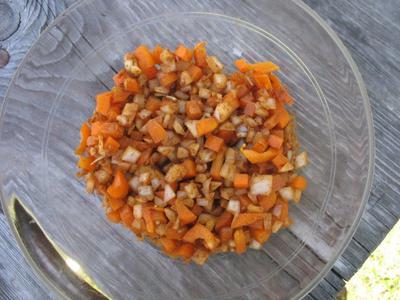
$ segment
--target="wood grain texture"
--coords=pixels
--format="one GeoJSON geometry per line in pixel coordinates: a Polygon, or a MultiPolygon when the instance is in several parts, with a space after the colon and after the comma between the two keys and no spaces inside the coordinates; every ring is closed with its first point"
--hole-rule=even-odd
{"type": "MultiPolygon", "coordinates": [[[[309,294],[308,299],[333,299],[344,284],[358,269],[369,254],[377,246],[400,216],[399,195],[399,170],[400,122],[397,116],[400,112],[398,97],[400,93],[400,52],[400,40],[395,37],[400,35],[400,8],[396,0],[387,1],[359,0],[348,1],[342,0],[305,0],[339,35],[349,49],[361,72],[367,86],[373,110],[376,135],[376,165],[374,182],[366,213],[351,243],[335,265],[333,269],[313,292],[309,294]]],[[[42,30],[73,1],[8,1],[0,0],[0,5],[9,5],[10,9],[0,9],[0,20],[5,20],[2,14],[7,14],[7,23],[0,22],[0,45],[10,53],[10,63],[0,71],[0,98],[2,98],[13,73],[26,52],[42,30]]],[[[0,299],[40,299],[53,298],[54,296],[33,273],[21,255],[10,232],[4,216],[0,214],[0,295],[0,299]]]]}

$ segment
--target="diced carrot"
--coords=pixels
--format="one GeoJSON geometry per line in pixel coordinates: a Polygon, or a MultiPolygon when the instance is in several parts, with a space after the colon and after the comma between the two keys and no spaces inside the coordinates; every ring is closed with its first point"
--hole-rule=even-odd
{"type": "Polygon", "coordinates": [[[282,106],[278,106],[277,108],[278,118],[278,124],[280,128],[284,128],[287,126],[291,119],[291,117],[286,109],[282,106]]]}
{"type": "Polygon", "coordinates": [[[247,189],[249,186],[249,176],[248,174],[244,174],[237,173],[234,177],[234,187],[238,189],[247,189]]]}
{"type": "Polygon", "coordinates": [[[272,74],[269,74],[272,87],[274,91],[280,91],[283,87],[280,80],[276,75],[272,74]]]}
{"type": "Polygon", "coordinates": [[[273,134],[270,134],[268,138],[268,144],[272,147],[276,149],[282,148],[281,147],[283,143],[283,138],[273,134]]]}
{"type": "Polygon", "coordinates": [[[112,102],[113,94],[112,92],[103,92],[105,93],[101,93],[96,96],[96,111],[101,114],[105,116],[106,116],[110,108],[112,102]]]}
{"type": "Polygon", "coordinates": [[[175,72],[172,72],[168,73],[159,73],[158,78],[161,85],[168,88],[178,80],[178,76],[175,72]]]}
{"type": "Polygon", "coordinates": [[[125,69],[121,69],[118,73],[113,76],[113,79],[115,86],[120,87],[122,87],[125,79],[128,75],[125,69]]]}
{"type": "Polygon", "coordinates": [[[213,117],[209,117],[211,118],[205,118],[198,121],[197,126],[197,132],[199,136],[202,136],[212,132],[214,130],[218,127],[218,123],[216,119],[213,117]]]}
{"type": "Polygon", "coordinates": [[[225,141],[225,144],[230,144],[235,142],[237,138],[236,133],[235,131],[231,130],[220,130],[216,133],[216,137],[217,136],[221,138],[225,141]]]}
{"type": "Polygon", "coordinates": [[[153,221],[154,222],[158,222],[162,224],[164,224],[168,222],[168,221],[163,211],[155,210],[157,209],[153,208],[151,210],[151,217],[153,221]]]}
{"type": "Polygon", "coordinates": [[[124,80],[124,89],[129,92],[134,93],[138,93],[140,89],[139,86],[138,81],[134,78],[129,77],[124,80]]]}
{"type": "Polygon", "coordinates": [[[224,140],[221,138],[214,135],[209,135],[204,145],[204,147],[216,152],[219,152],[223,146],[224,144],[224,140]]]}
{"type": "Polygon", "coordinates": [[[127,204],[125,204],[120,211],[120,216],[121,220],[125,226],[130,227],[132,223],[134,220],[133,210],[131,206],[127,204]]]}
{"type": "Polygon", "coordinates": [[[155,225],[151,215],[151,207],[144,207],[143,210],[143,218],[145,222],[146,228],[146,230],[150,233],[154,233],[155,231],[155,225]]]}
{"type": "Polygon", "coordinates": [[[164,140],[167,136],[167,134],[164,128],[158,122],[154,120],[150,120],[147,124],[148,128],[148,131],[150,136],[154,142],[154,143],[158,143],[164,140]]]}
{"type": "Polygon", "coordinates": [[[112,103],[118,103],[125,102],[130,95],[130,92],[126,91],[122,88],[118,87],[113,87],[112,90],[112,103]]]}
{"type": "Polygon", "coordinates": [[[124,206],[126,202],[124,199],[118,198],[113,198],[109,197],[107,201],[107,205],[114,211],[116,211],[124,206]]]}
{"type": "Polygon", "coordinates": [[[247,195],[240,195],[239,198],[240,203],[241,207],[241,211],[244,211],[251,203],[252,205],[252,202],[247,195]]]}
{"type": "Polygon", "coordinates": [[[195,65],[191,65],[187,70],[193,81],[194,82],[198,81],[203,75],[201,68],[195,65]]]}
{"type": "Polygon", "coordinates": [[[103,135],[101,136],[106,137],[110,136],[116,139],[118,139],[122,137],[124,132],[124,130],[118,123],[112,122],[101,122],[97,121],[99,122],[93,122],[92,125],[91,131],[91,135],[94,136],[103,135]]]}
{"type": "Polygon", "coordinates": [[[290,184],[293,188],[303,191],[307,188],[307,181],[305,177],[300,175],[298,176],[297,176],[292,180],[290,184]]]}
{"type": "Polygon", "coordinates": [[[95,165],[91,163],[94,161],[94,157],[89,156],[89,157],[80,156],[77,165],[79,168],[88,172],[92,172],[95,168],[95,165]]]}
{"type": "Polygon", "coordinates": [[[192,256],[195,250],[195,248],[193,244],[187,243],[184,243],[178,247],[178,249],[173,253],[179,257],[184,257],[182,258],[188,259],[192,256]]]}
{"type": "Polygon", "coordinates": [[[212,232],[206,227],[205,226],[200,224],[201,223],[197,223],[190,229],[189,229],[183,237],[184,242],[194,243],[197,239],[201,239],[204,240],[205,244],[208,249],[213,250],[217,246],[218,242],[216,238],[212,232]]]}
{"type": "Polygon", "coordinates": [[[287,90],[283,88],[282,90],[275,92],[277,98],[281,103],[285,103],[289,105],[291,105],[295,102],[293,98],[287,91],[287,90]]]}
{"type": "Polygon", "coordinates": [[[189,119],[200,119],[203,113],[202,108],[199,102],[200,101],[194,100],[190,100],[185,103],[186,116],[187,115],[189,119]]]}
{"type": "Polygon", "coordinates": [[[266,137],[262,136],[258,138],[257,138],[254,143],[252,149],[253,150],[257,152],[261,153],[267,150],[268,146],[268,139],[266,137]]]}
{"type": "Polygon", "coordinates": [[[248,225],[249,228],[254,229],[264,229],[264,221],[261,219],[253,223],[248,225]]]}
{"type": "Polygon", "coordinates": [[[240,150],[242,153],[251,163],[256,164],[267,162],[273,159],[278,153],[276,149],[269,148],[267,151],[260,153],[253,150],[250,150],[241,148],[240,150]]]}
{"type": "Polygon", "coordinates": [[[235,61],[234,63],[236,67],[240,72],[245,73],[249,71],[251,66],[246,60],[242,58],[235,61]]]}
{"type": "Polygon", "coordinates": [[[273,63],[269,61],[264,61],[266,62],[262,62],[251,64],[250,68],[254,71],[256,72],[263,73],[270,73],[276,71],[280,69],[279,66],[278,66],[273,63]]]}
{"type": "Polygon", "coordinates": [[[156,97],[150,96],[147,100],[145,104],[145,109],[146,109],[154,113],[155,112],[160,109],[161,105],[161,100],[156,97]]]}
{"type": "Polygon", "coordinates": [[[144,69],[142,69],[143,74],[146,75],[147,79],[150,80],[156,78],[158,71],[156,67],[154,66],[144,69]]]}
{"type": "Polygon", "coordinates": [[[246,237],[242,229],[236,229],[234,233],[234,237],[236,253],[240,254],[245,252],[246,250],[246,237]]]}
{"type": "Polygon", "coordinates": [[[225,227],[222,227],[219,231],[219,235],[221,242],[227,242],[232,239],[233,233],[233,231],[231,227],[229,226],[225,227]]]}
{"type": "Polygon", "coordinates": [[[106,215],[108,220],[112,222],[113,223],[119,223],[121,221],[120,212],[119,210],[113,211],[114,210],[109,210],[111,211],[108,211],[106,215]]]}
{"type": "Polygon", "coordinates": [[[123,105],[123,103],[116,103],[111,105],[109,110],[107,114],[107,118],[111,121],[115,121],[118,115],[120,115],[120,114],[122,110],[121,105],[123,105]]]}
{"type": "Polygon", "coordinates": [[[197,216],[185,205],[181,199],[176,199],[175,204],[179,219],[181,224],[184,225],[192,223],[197,219],[197,216]]]}
{"type": "Polygon", "coordinates": [[[247,80],[244,75],[244,74],[239,71],[240,72],[235,72],[230,75],[230,80],[237,85],[240,84],[248,84],[247,80]]]}
{"type": "Polygon", "coordinates": [[[153,48],[152,55],[153,59],[156,64],[157,64],[161,63],[160,56],[160,55],[163,50],[163,48],[158,44],[153,48]]]}
{"type": "Polygon", "coordinates": [[[135,163],[139,166],[148,164],[152,153],[152,148],[146,148],[141,154],[137,162],[135,163]]]}
{"type": "Polygon", "coordinates": [[[110,136],[109,137],[108,136],[104,145],[104,149],[109,153],[112,154],[118,151],[120,144],[115,139],[110,136]]]}
{"type": "Polygon", "coordinates": [[[195,64],[200,67],[206,67],[207,65],[206,58],[207,54],[206,49],[206,42],[199,42],[194,48],[194,54],[195,64]]]}
{"type": "Polygon", "coordinates": [[[224,162],[224,155],[225,155],[223,151],[219,152],[218,151],[216,158],[213,160],[212,165],[210,171],[211,177],[215,180],[221,180],[222,178],[220,174],[220,171],[224,162]]]}
{"type": "Polygon", "coordinates": [[[239,101],[236,96],[234,92],[232,91],[228,93],[223,97],[223,101],[229,103],[233,110],[235,110],[240,107],[240,105],[239,101]]]}
{"type": "Polygon", "coordinates": [[[184,61],[188,62],[191,61],[193,55],[193,51],[190,49],[186,47],[182,44],[181,44],[176,48],[175,53],[175,55],[184,61]]]}
{"type": "Polygon", "coordinates": [[[256,106],[254,102],[247,102],[244,109],[244,114],[251,117],[254,116],[256,108],[256,106]]]}
{"type": "Polygon", "coordinates": [[[229,227],[231,224],[233,217],[233,216],[230,212],[226,211],[224,211],[218,218],[216,224],[215,223],[215,228],[217,231],[223,227],[229,227]]]}
{"type": "Polygon", "coordinates": [[[129,189],[128,181],[127,180],[124,174],[121,170],[117,170],[114,176],[114,177],[112,184],[107,188],[107,192],[111,198],[124,198],[128,195],[129,189]]]}
{"type": "Polygon", "coordinates": [[[278,175],[273,175],[272,190],[273,191],[277,191],[286,186],[288,182],[289,179],[288,174],[276,174],[278,175]]]}
{"type": "Polygon", "coordinates": [[[166,253],[171,253],[176,249],[177,245],[177,244],[176,240],[175,240],[165,237],[161,238],[159,240],[163,248],[166,253]]]}
{"type": "MultiPolygon", "coordinates": [[[[244,84],[240,84],[238,85],[237,85],[235,89],[236,91],[236,97],[240,99],[245,97],[249,92],[249,91],[248,87],[244,84]]],[[[250,97],[253,97],[251,96],[253,95],[249,94],[250,97]]]]}
{"type": "Polygon", "coordinates": [[[186,178],[190,178],[195,177],[197,173],[196,171],[196,167],[195,162],[191,159],[188,158],[183,161],[182,164],[184,166],[187,171],[185,177],[186,178]]]}
{"type": "Polygon", "coordinates": [[[88,138],[91,134],[91,130],[87,122],[83,123],[80,129],[80,136],[81,138],[79,146],[76,148],[75,153],[79,155],[83,153],[84,153],[85,150],[87,145],[87,140],[88,138]]]}
{"type": "Polygon", "coordinates": [[[266,74],[254,73],[253,76],[254,81],[257,87],[261,89],[262,88],[271,89],[272,86],[268,74],[266,74]]]}
{"type": "Polygon", "coordinates": [[[251,236],[258,242],[261,244],[264,244],[269,238],[271,234],[271,231],[269,231],[262,229],[251,229],[250,232],[251,232],[251,236]]]}
{"type": "Polygon", "coordinates": [[[275,204],[277,200],[277,197],[276,192],[272,192],[268,195],[259,195],[257,198],[260,205],[264,210],[265,211],[269,211],[275,204]]]}
{"type": "Polygon", "coordinates": [[[150,68],[154,66],[155,62],[153,58],[152,54],[147,47],[148,46],[143,45],[139,45],[134,52],[134,54],[138,62],[140,69],[145,70],[150,68]]]}
{"type": "Polygon", "coordinates": [[[231,227],[233,229],[245,226],[247,226],[259,220],[261,220],[265,217],[265,213],[241,213],[236,216],[235,217],[232,222],[231,227]]]}
{"type": "Polygon", "coordinates": [[[185,230],[180,229],[179,231],[176,230],[171,227],[167,228],[167,229],[165,234],[168,239],[182,240],[183,237],[187,231],[185,230]]]}
{"type": "Polygon", "coordinates": [[[284,130],[280,129],[274,129],[269,132],[272,134],[278,136],[282,138],[284,138],[284,130]]]}
{"type": "Polygon", "coordinates": [[[276,168],[280,169],[283,165],[285,165],[288,161],[287,157],[285,156],[281,153],[279,153],[272,161],[272,162],[276,168]]]}
{"type": "Polygon", "coordinates": [[[278,113],[275,112],[265,121],[263,125],[267,128],[270,129],[274,128],[278,123],[279,122],[279,118],[278,113]]]}

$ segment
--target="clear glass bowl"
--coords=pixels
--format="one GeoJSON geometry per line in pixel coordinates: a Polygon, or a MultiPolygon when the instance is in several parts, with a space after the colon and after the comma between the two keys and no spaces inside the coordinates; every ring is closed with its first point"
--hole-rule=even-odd
{"type": "Polygon", "coordinates": [[[351,238],[362,214],[370,189],[374,155],[374,143],[370,109],[366,92],[357,68],[344,46],[320,18],[300,1],[253,0],[185,1],[126,1],[86,0],[73,5],[45,30],[24,59],[10,86],[2,109],[0,135],[0,166],[2,203],[16,237],[28,260],[53,288],[65,297],[74,298],[88,296],[64,268],[60,272],[51,255],[44,255],[46,248],[32,234],[23,232],[27,225],[16,209],[21,206],[32,216],[52,245],[75,273],[104,295],[117,299],[262,299],[286,299],[303,297],[326,274],[351,238]],[[93,112],[94,95],[112,85],[112,76],[122,65],[121,60],[124,53],[143,43],[153,46],[157,43],[173,48],[180,42],[190,45],[203,40],[208,41],[208,51],[221,58],[229,70],[234,60],[241,56],[251,61],[272,60],[281,66],[280,75],[297,101],[292,109],[297,118],[300,141],[309,154],[311,164],[303,171],[310,181],[301,203],[289,208],[295,224],[271,238],[262,251],[248,251],[245,255],[225,254],[213,256],[205,266],[189,265],[168,258],[148,243],[137,241],[133,234],[120,226],[111,224],[106,220],[99,197],[86,194],[84,185],[75,175],[77,168],[73,149],[78,144],[80,124],[93,112]]]}

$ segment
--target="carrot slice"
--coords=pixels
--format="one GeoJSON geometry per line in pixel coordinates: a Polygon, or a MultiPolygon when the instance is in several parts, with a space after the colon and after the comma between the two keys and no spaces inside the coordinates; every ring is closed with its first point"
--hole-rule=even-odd
{"type": "Polygon", "coordinates": [[[243,146],[240,150],[242,153],[251,163],[256,164],[267,162],[271,160],[278,154],[277,150],[271,148],[264,152],[260,153],[253,150],[243,149],[243,146]]]}
{"type": "Polygon", "coordinates": [[[191,49],[187,48],[182,44],[181,44],[176,48],[175,53],[175,55],[184,61],[188,62],[191,61],[193,55],[193,51],[191,49]]]}
{"type": "Polygon", "coordinates": [[[238,189],[247,189],[249,186],[249,175],[247,174],[242,174],[237,173],[234,177],[234,187],[238,189]]]}
{"type": "Polygon", "coordinates": [[[154,143],[158,143],[164,140],[167,136],[167,134],[164,128],[158,122],[154,120],[150,120],[147,124],[150,137],[153,139],[154,143]]]}
{"type": "Polygon", "coordinates": [[[160,109],[161,105],[161,100],[160,100],[156,97],[154,97],[150,96],[147,100],[145,104],[145,108],[150,111],[154,113],[155,112],[160,109]]]}
{"type": "Polygon", "coordinates": [[[177,246],[177,242],[175,240],[165,237],[161,238],[159,240],[163,248],[166,253],[171,253],[175,250],[177,246]]]}
{"type": "Polygon", "coordinates": [[[107,189],[107,192],[111,198],[124,198],[128,195],[129,189],[128,181],[127,180],[124,174],[121,170],[117,170],[114,176],[114,179],[112,183],[107,189]]]}
{"type": "Polygon", "coordinates": [[[154,66],[155,62],[153,58],[152,54],[147,47],[148,46],[143,45],[139,45],[134,52],[134,54],[138,62],[140,69],[145,70],[150,68],[154,66]]]}
{"type": "Polygon", "coordinates": [[[291,117],[288,112],[283,106],[284,105],[281,105],[277,107],[278,121],[277,125],[278,124],[280,128],[284,128],[287,126],[291,119],[291,117]]]}
{"type": "Polygon", "coordinates": [[[221,148],[222,148],[224,144],[224,140],[221,138],[214,135],[209,135],[204,145],[204,147],[216,152],[219,152],[221,148]]]}
{"type": "Polygon", "coordinates": [[[80,156],[77,165],[79,168],[88,172],[90,172],[94,170],[96,166],[91,163],[95,160],[94,159],[93,157],[88,157],[80,156]]]}
{"type": "Polygon", "coordinates": [[[101,114],[106,116],[111,106],[113,95],[113,93],[111,92],[103,92],[105,93],[101,93],[96,96],[96,111],[101,114]]]}
{"type": "Polygon", "coordinates": [[[280,80],[276,75],[272,74],[269,74],[272,87],[275,92],[280,91],[283,87],[280,80]]]}
{"type": "Polygon", "coordinates": [[[175,202],[175,204],[179,219],[182,225],[184,225],[192,223],[197,219],[197,216],[185,205],[181,199],[177,199],[175,202]]]}
{"type": "Polygon", "coordinates": [[[279,153],[273,160],[272,158],[272,162],[276,168],[280,169],[283,166],[289,161],[286,156],[285,156],[281,153],[279,153]]]}
{"type": "Polygon", "coordinates": [[[262,220],[265,216],[267,214],[263,213],[240,213],[234,218],[232,222],[231,227],[233,229],[245,226],[247,226],[259,220],[262,220]]]}
{"type": "Polygon", "coordinates": [[[199,136],[202,136],[207,134],[211,132],[217,128],[218,127],[218,123],[216,119],[212,117],[208,118],[205,118],[198,121],[197,126],[197,132],[199,136]]]}
{"type": "Polygon", "coordinates": [[[236,253],[240,254],[245,252],[246,250],[246,237],[243,230],[241,229],[236,229],[234,233],[234,237],[236,253]]]}
{"type": "Polygon", "coordinates": [[[266,137],[262,136],[262,137],[257,138],[254,143],[252,149],[253,150],[257,152],[261,153],[267,150],[268,146],[268,139],[266,137]]]}
{"type": "Polygon", "coordinates": [[[87,140],[88,138],[91,134],[91,130],[89,127],[88,123],[84,122],[86,123],[83,123],[80,130],[80,134],[81,138],[79,146],[76,148],[75,153],[79,155],[83,153],[85,151],[87,144],[87,140]]]}
{"type": "Polygon", "coordinates": [[[262,229],[251,229],[250,232],[251,232],[251,236],[257,241],[261,244],[264,244],[269,238],[271,234],[271,231],[269,231],[262,229]]]}

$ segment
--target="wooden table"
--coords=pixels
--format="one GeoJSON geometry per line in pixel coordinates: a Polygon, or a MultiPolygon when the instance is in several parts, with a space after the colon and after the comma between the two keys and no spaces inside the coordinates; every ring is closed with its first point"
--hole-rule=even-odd
{"type": "MultiPolygon", "coordinates": [[[[344,285],[359,268],[398,220],[400,215],[400,205],[398,201],[400,194],[400,113],[400,28],[400,6],[397,0],[376,1],[372,0],[303,0],[312,8],[339,34],[358,65],[369,93],[373,112],[376,137],[376,155],[375,176],[367,208],[357,231],[348,247],[322,282],[308,295],[306,299],[333,299],[344,285]]],[[[34,0],[30,1],[20,0],[0,0],[0,100],[4,96],[8,85],[15,70],[31,45],[52,20],[74,2],[74,0],[34,0]]],[[[0,207],[0,299],[53,299],[56,295],[46,287],[27,264],[18,248],[0,207]]]]}

